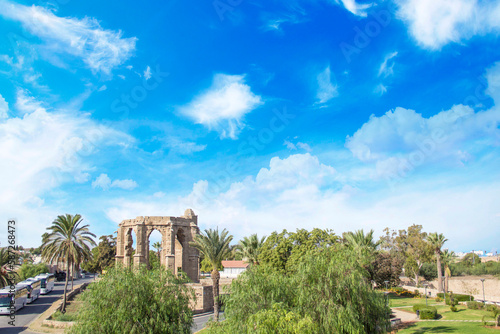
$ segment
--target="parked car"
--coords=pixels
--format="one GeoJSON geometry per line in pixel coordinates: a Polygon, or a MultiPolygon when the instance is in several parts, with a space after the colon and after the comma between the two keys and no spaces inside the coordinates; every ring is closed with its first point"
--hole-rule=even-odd
{"type": "Polygon", "coordinates": [[[58,272],[57,272],[53,275],[55,275],[56,279],[58,282],[61,281],[65,281],[66,279],[66,273],[62,271],[58,272]]]}

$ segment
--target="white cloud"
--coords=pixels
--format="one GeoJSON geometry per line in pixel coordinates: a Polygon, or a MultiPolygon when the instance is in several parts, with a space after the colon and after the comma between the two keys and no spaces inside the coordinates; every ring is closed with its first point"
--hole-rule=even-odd
{"type": "MultiPolygon", "coordinates": [[[[30,97],[25,90],[18,94],[17,106],[23,106],[23,117],[10,117],[0,124],[0,140],[2,147],[0,154],[0,219],[5,221],[11,216],[19,219],[19,237],[23,244],[36,245],[40,243],[39,237],[47,225],[64,209],[57,207],[48,207],[44,202],[44,196],[69,182],[86,182],[89,176],[88,172],[94,168],[90,160],[97,151],[108,146],[127,146],[133,139],[125,134],[92,121],[88,115],[72,111],[49,111],[37,101],[30,97]]],[[[0,230],[0,243],[5,244],[5,231],[0,230]]]]}
{"type": "Polygon", "coordinates": [[[166,139],[166,145],[173,151],[181,155],[189,155],[193,153],[202,151],[206,149],[207,145],[202,145],[194,143],[196,142],[185,141],[178,138],[172,137],[170,137],[166,139]]]}
{"type": "Polygon", "coordinates": [[[236,75],[216,74],[213,79],[212,86],[206,91],[196,97],[186,106],[180,108],[180,112],[197,122],[196,123],[204,125],[219,132],[222,139],[228,137],[236,140],[239,131],[243,128],[242,119],[246,113],[250,112],[262,104],[261,97],[252,93],[250,86],[244,84],[244,76],[240,75],[236,75]]]}
{"type": "MultiPolygon", "coordinates": [[[[494,106],[490,109],[476,112],[468,106],[460,105],[455,105],[451,109],[439,112],[433,116],[426,118],[414,111],[399,107],[386,113],[379,117],[371,115],[369,120],[351,136],[347,137],[345,146],[353,153],[354,157],[361,161],[376,164],[378,175],[383,177],[396,174],[403,175],[421,165],[438,162],[459,165],[466,163],[487,148],[500,146],[500,132],[498,128],[500,121],[500,112],[498,107],[494,106]]],[[[496,63],[493,67],[488,70],[486,76],[488,83],[487,91],[497,103],[500,98],[500,63],[496,63]]]]}
{"type": "Polygon", "coordinates": [[[27,31],[41,39],[45,43],[39,46],[39,54],[54,63],[60,63],[59,55],[64,54],[79,58],[95,73],[99,72],[107,74],[131,57],[135,49],[136,38],[122,38],[122,32],[103,29],[96,19],[87,17],[80,19],[56,16],[53,11],[39,6],[26,6],[5,0],[0,0],[1,15],[5,18],[20,22],[27,31]]]}
{"type": "Polygon", "coordinates": [[[100,188],[105,191],[111,188],[119,188],[127,190],[131,190],[137,187],[138,186],[136,182],[132,180],[128,179],[122,180],[117,180],[111,181],[107,174],[101,173],[92,183],[92,187],[95,188],[100,188]]]}
{"type": "Polygon", "coordinates": [[[8,118],[9,117],[8,115],[9,109],[8,104],[1,94],[0,95],[0,121],[8,118]]]}
{"type": "Polygon", "coordinates": [[[399,7],[398,14],[403,21],[408,25],[411,34],[421,46],[431,49],[438,49],[451,42],[460,42],[468,39],[476,35],[481,35],[492,32],[498,33],[500,29],[500,4],[494,1],[458,0],[451,1],[445,0],[396,0],[399,7]]]}
{"type": "Polygon", "coordinates": [[[390,62],[390,60],[397,56],[398,52],[393,52],[385,56],[384,60],[380,66],[378,72],[378,76],[382,76],[386,77],[394,74],[393,68],[394,68],[395,61],[390,62]]]}
{"type": "Polygon", "coordinates": [[[388,87],[381,83],[375,87],[374,92],[375,93],[381,95],[385,94],[386,93],[388,89],[386,88],[388,87]]]}
{"type": "Polygon", "coordinates": [[[292,150],[302,149],[308,152],[311,152],[312,150],[310,146],[306,143],[300,142],[298,142],[295,144],[288,140],[285,140],[283,144],[289,149],[292,150]]]}
{"type": "Polygon", "coordinates": [[[332,82],[330,66],[327,66],[322,72],[317,75],[317,80],[318,88],[316,96],[320,104],[327,102],[333,98],[338,96],[338,88],[336,84],[332,82]]]}
{"type": "Polygon", "coordinates": [[[148,80],[152,77],[151,69],[150,66],[147,66],[146,70],[144,72],[144,77],[147,81],[148,80]]]}
{"type": "Polygon", "coordinates": [[[107,86],[106,85],[102,85],[98,90],[99,92],[107,90],[107,86]]]}
{"type": "Polygon", "coordinates": [[[267,235],[274,231],[285,229],[292,231],[298,228],[329,228],[340,234],[345,231],[360,229],[375,229],[377,234],[382,234],[382,230],[388,226],[395,229],[405,228],[414,223],[423,225],[425,230],[430,232],[437,231],[444,232],[449,241],[447,245],[451,247],[463,247],[486,239],[494,243],[494,236],[486,236],[481,231],[484,227],[497,236],[498,227],[491,231],[492,226],[500,226],[495,201],[500,194],[500,183],[470,186],[457,185],[445,190],[428,190],[436,180],[430,179],[422,186],[427,190],[421,190],[413,184],[395,193],[383,190],[374,194],[340,183],[338,174],[333,167],[321,163],[317,157],[307,154],[296,154],[284,159],[272,158],[269,167],[261,169],[255,176],[250,175],[230,185],[229,190],[221,192],[210,182],[202,180],[194,184],[192,192],[184,198],[168,201],[163,198],[148,198],[142,201],[136,201],[123,199],[115,200],[106,212],[108,217],[118,224],[121,220],[141,215],[180,215],[187,207],[192,208],[200,218],[201,229],[214,227],[227,228],[237,239],[252,233],[267,235]]]}
{"type": "Polygon", "coordinates": [[[334,0],[338,3],[341,3],[344,7],[346,9],[353,14],[357,16],[366,17],[367,15],[367,10],[373,6],[373,4],[369,3],[361,4],[357,2],[355,1],[357,0],[334,0]]]}

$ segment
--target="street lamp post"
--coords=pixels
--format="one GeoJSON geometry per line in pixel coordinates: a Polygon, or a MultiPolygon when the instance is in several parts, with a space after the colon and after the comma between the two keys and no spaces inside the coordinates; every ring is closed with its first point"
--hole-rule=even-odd
{"type": "Polygon", "coordinates": [[[426,305],[427,307],[427,288],[428,284],[424,284],[425,291],[426,305]]]}
{"type": "Polygon", "coordinates": [[[485,298],[484,283],[485,279],[483,278],[479,280],[482,282],[483,296],[483,304],[485,304],[485,298]]]}
{"type": "Polygon", "coordinates": [[[384,281],[386,287],[386,291],[388,289],[388,285],[389,281],[385,280],[387,281],[384,281]]]}

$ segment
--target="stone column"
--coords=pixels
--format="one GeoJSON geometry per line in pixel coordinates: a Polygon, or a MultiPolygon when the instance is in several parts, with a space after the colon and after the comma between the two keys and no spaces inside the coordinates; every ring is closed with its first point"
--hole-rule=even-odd
{"type": "Polygon", "coordinates": [[[125,245],[124,244],[124,229],[123,227],[119,227],[117,231],[117,237],[116,250],[115,263],[118,264],[124,264],[125,245]]]}
{"type": "Polygon", "coordinates": [[[144,264],[146,263],[145,256],[145,249],[146,229],[143,223],[139,225],[137,225],[136,235],[137,239],[136,244],[136,251],[134,257],[134,267],[138,267],[140,263],[144,264]]]}
{"type": "Polygon", "coordinates": [[[166,231],[165,246],[165,261],[166,267],[172,271],[175,275],[175,232],[172,226],[167,226],[166,231]]]}

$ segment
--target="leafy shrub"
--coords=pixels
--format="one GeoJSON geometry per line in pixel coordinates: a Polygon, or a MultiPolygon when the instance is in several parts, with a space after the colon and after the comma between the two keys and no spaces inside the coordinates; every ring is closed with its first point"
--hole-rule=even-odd
{"type": "MultiPolygon", "coordinates": [[[[453,297],[459,301],[459,302],[463,302],[467,301],[474,300],[474,297],[470,295],[464,294],[457,294],[453,293],[453,297]]],[[[439,293],[438,292],[437,297],[444,298],[444,293],[439,293]]],[[[452,293],[447,293],[446,296],[447,300],[451,294],[452,293]]]]}
{"type": "Polygon", "coordinates": [[[288,332],[283,329],[270,328],[270,324],[282,324],[286,328],[286,318],[290,318],[295,325],[303,326],[305,333],[313,328],[313,333],[381,333],[390,325],[387,316],[389,311],[383,294],[372,289],[367,273],[360,262],[357,253],[342,245],[333,245],[329,247],[309,250],[303,256],[301,262],[294,270],[287,273],[264,264],[251,267],[231,283],[231,293],[226,302],[225,315],[226,321],[209,324],[206,333],[296,333],[292,330],[288,332]],[[254,330],[255,326],[262,326],[260,331],[254,330]]]}
{"type": "Polygon", "coordinates": [[[458,312],[458,308],[455,306],[451,306],[450,309],[452,312],[458,312]]]}
{"type": "Polygon", "coordinates": [[[437,278],[438,276],[437,267],[436,263],[424,263],[420,269],[419,274],[424,277],[426,281],[431,281],[437,278]]]}
{"type": "Polygon", "coordinates": [[[486,305],[486,310],[489,312],[494,312],[499,308],[495,305],[493,304],[490,304],[486,305]]]}
{"type": "Polygon", "coordinates": [[[467,308],[475,310],[482,309],[484,305],[483,304],[483,303],[475,301],[468,301],[467,304],[467,308]]]}
{"type": "Polygon", "coordinates": [[[68,322],[74,321],[76,320],[76,316],[71,314],[62,313],[58,310],[51,316],[51,320],[57,321],[68,322]]]}
{"type": "Polygon", "coordinates": [[[17,272],[21,281],[31,277],[34,277],[40,274],[49,272],[47,265],[43,263],[35,264],[28,263],[24,263],[18,268],[17,272]]]}
{"type": "Polygon", "coordinates": [[[421,308],[419,311],[419,317],[421,320],[425,320],[434,319],[437,317],[437,310],[435,307],[429,306],[427,307],[421,308]]]}
{"type": "Polygon", "coordinates": [[[435,300],[437,302],[441,302],[444,300],[442,298],[438,297],[436,297],[435,300]]]}
{"type": "Polygon", "coordinates": [[[169,271],[162,267],[154,270],[148,270],[144,265],[139,268],[125,268],[118,266],[112,268],[98,281],[91,283],[81,297],[83,304],[76,323],[68,332],[76,334],[99,333],[191,333],[191,326],[193,322],[193,316],[189,304],[194,298],[194,292],[186,283],[185,277],[176,277],[169,271]]]}
{"type": "Polygon", "coordinates": [[[415,289],[414,292],[414,296],[416,297],[420,297],[421,294],[419,290],[415,289]]]}
{"type": "Polygon", "coordinates": [[[436,307],[432,306],[427,306],[424,304],[416,304],[412,306],[413,312],[416,312],[418,310],[420,311],[424,309],[428,309],[435,310],[437,314],[437,310],[436,307]]]}

